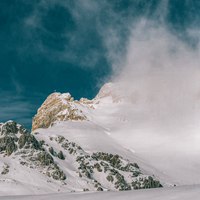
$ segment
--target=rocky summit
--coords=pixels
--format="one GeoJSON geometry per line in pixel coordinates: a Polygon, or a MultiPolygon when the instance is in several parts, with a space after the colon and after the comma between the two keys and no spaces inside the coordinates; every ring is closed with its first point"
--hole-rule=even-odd
{"type": "Polygon", "coordinates": [[[34,117],[32,123],[32,130],[34,130],[40,128],[47,128],[51,126],[57,121],[78,121],[89,120],[88,112],[91,112],[101,100],[108,97],[111,98],[112,102],[115,103],[120,102],[122,99],[121,93],[118,91],[119,87],[116,87],[115,84],[111,83],[106,83],[100,90],[96,97],[94,99],[90,100],[86,98],[81,98],[79,101],[74,99],[69,93],[59,93],[57,92],[50,94],[38,110],[36,115],[34,117]]]}
{"type": "Polygon", "coordinates": [[[57,93],[53,93],[50,95],[48,97],[41,106],[38,110],[37,113],[33,119],[32,127],[32,131],[38,128],[46,128],[52,125],[55,121],[80,120],[86,120],[87,118],[83,111],[85,109],[88,107],[86,103],[85,105],[86,100],[84,101],[74,101],[73,97],[68,93],[61,94],[56,92],[57,93]]]}

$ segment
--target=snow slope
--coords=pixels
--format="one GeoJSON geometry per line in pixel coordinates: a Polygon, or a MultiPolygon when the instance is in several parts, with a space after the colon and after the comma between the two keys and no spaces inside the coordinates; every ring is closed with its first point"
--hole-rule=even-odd
{"type": "MultiPolygon", "coordinates": [[[[103,86],[98,94],[93,100],[89,101],[90,108],[80,101],[80,105],[83,112],[87,117],[88,120],[79,122],[68,121],[64,127],[61,123],[49,130],[61,129],[65,129],[72,134],[66,133],[68,137],[84,146],[92,151],[96,149],[104,149],[125,155],[129,158],[134,157],[149,172],[156,176],[167,185],[177,185],[200,184],[200,175],[199,171],[200,165],[200,145],[199,147],[200,139],[199,133],[200,131],[200,111],[197,101],[194,105],[194,112],[191,116],[187,116],[183,107],[184,104],[177,108],[171,108],[167,105],[165,106],[163,97],[157,96],[153,96],[149,93],[144,94],[140,91],[127,88],[125,92],[123,86],[111,83],[108,83],[103,86]],[[113,141],[118,144],[117,147],[121,146],[119,150],[113,145],[113,141]],[[175,109],[174,114],[172,109],[175,109]]],[[[177,106],[177,102],[170,102],[173,106],[177,106]]],[[[186,109],[190,111],[191,108],[186,109]]]]}
{"type": "MultiPolygon", "coordinates": [[[[144,174],[148,174],[153,175],[156,173],[159,180],[161,180],[162,184],[167,184],[161,179],[166,176],[159,172],[151,166],[144,162],[130,151],[122,146],[107,134],[107,131],[102,127],[89,121],[68,121],[64,122],[58,122],[54,126],[47,129],[38,129],[33,132],[40,133],[35,135],[38,140],[43,140],[49,142],[49,138],[56,135],[63,136],[69,140],[74,142],[82,147],[87,153],[100,152],[104,152],[114,154],[118,154],[124,158],[128,159],[132,162],[136,162],[141,168],[144,174]]],[[[52,142],[51,145],[55,149],[59,150],[57,144],[54,146],[52,142]]],[[[60,163],[61,167],[64,163],[60,163]]]]}
{"type": "Polygon", "coordinates": [[[151,96],[148,92],[145,94],[141,91],[133,90],[134,86],[132,86],[130,93],[128,87],[124,93],[120,86],[110,83],[102,87],[95,101],[98,101],[93,114],[93,121],[106,129],[111,137],[121,145],[133,152],[135,156],[136,156],[152,166],[160,172],[169,176],[165,180],[166,182],[170,182],[177,185],[200,184],[200,175],[199,171],[200,165],[200,113],[199,104],[198,99],[192,99],[194,97],[187,97],[191,98],[191,105],[186,107],[184,103],[185,99],[181,100],[184,102],[173,102],[173,98],[171,104],[176,107],[170,107],[169,105],[165,105],[165,96],[151,96]]]}
{"type": "Polygon", "coordinates": [[[80,199],[83,200],[100,200],[104,199],[113,200],[131,200],[129,199],[138,200],[147,200],[145,199],[152,200],[188,200],[190,199],[195,200],[199,200],[200,192],[200,187],[199,185],[195,185],[193,186],[185,186],[169,188],[157,189],[143,190],[120,192],[107,192],[85,193],[64,193],[47,195],[23,196],[10,196],[0,197],[0,199],[5,200],[11,200],[9,199],[16,200],[58,200],[56,199],[63,200],[67,199],[70,200],[80,199]]]}
{"type": "Polygon", "coordinates": [[[113,140],[105,131],[105,129],[89,121],[70,121],[58,122],[53,126],[46,129],[37,129],[31,134],[14,122],[10,121],[6,123],[1,123],[0,136],[0,196],[13,195],[40,194],[62,192],[103,191],[112,190],[112,191],[154,187],[160,187],[159,178],[154,176],[156,170],[147,165],[142,162],[129,151],[113,140]]]}

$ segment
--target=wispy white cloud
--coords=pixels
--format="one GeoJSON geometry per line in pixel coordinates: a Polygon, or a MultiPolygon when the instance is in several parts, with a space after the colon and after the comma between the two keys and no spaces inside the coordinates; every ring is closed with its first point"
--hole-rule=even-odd
{"type": "Polygon", "coordinates": [[[119,111],[128,117],[134,128],[134,125],[138,127],[138,121],[137,116],[140,120],[140,125],[139,129],[143,130],[143,134],[153,133],[155,134],[175,137],[179,135],[185,136],[198,134],[200,127],[200,70],[199,66],[200,60],[199,41],[196,37],[196,45],[194,46],[190,43],[181,39],[170,31],[165,24],[158,24],[154,21],[144,18],[132,25],[132,33],[129,38],[125,56],[122,63],[117,67],[113,76],[113,81],[120,85],[122,95],[128,99],[134,98],[133,104],[128,108],[123,108],[119,111]],[[137,112],[133,111],[137,108],[137,112]]]}
{"type": "Polygon", "coordinates": [[[113,11],[113,9],[110,2],[106,1],[80,0],[68,2],[69,1],[60,1],[50,0],[52,1],[43,0],[34,6],[33,12],[24,20],[24,30],[30,39],[34,38],[34,35],[38,33],[38,29],[48,36],[52,34],[45,28],[42,21],[47,13],[56,6],[60,6],[66,10],[66,12],[69,12],[75,25],[76,29],[75,31],[72,30],[63,32],[62,37],[68,42],[63,42],[64,49],[58,51],[54,49],[51,49],[45,46],[42,41],[38,37],[34,44],[38,51],[45,55],[50,59],[54,59],[64,61],[75,63],[77,66],[81,66],[85,68],[93,68],[100,63],[103,58],[106,58],[108,62],[112,63],[123,53],[121,49],[123,41],[121,35],[121,33],[125,27],[131,21],[127,18],[122,18],[117,12],[113,11]],[[93,31],[97,38],[92,41],[88,35],[92,33],[93,31]],[[95,47],[96,43],[99,43],[100,47],[95,47]],[[88,43],[92,46],[88,48],[88,43]]]}

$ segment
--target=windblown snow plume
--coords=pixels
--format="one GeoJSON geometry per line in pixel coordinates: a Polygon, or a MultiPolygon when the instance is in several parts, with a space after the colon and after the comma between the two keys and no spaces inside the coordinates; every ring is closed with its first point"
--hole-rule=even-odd
{"type": "Polygon", "coordinates": [[[145,115],[149,120],[153,119],[159,127],[163,129],[170,128],[174,129],[182,127],[189,124],[198,124],[200,115],[200,70],[199,66],[200,62],[199,50],[198,47],[193,47],[174,36],[164,27],[157,26],[152,22],[142,20],[138,25],[134,27],[128,44],[126,58],[120,73],[113,80],[120,85],[121,93],[130,97],[134,98],[134,104],[143,110],[145,115]]]}

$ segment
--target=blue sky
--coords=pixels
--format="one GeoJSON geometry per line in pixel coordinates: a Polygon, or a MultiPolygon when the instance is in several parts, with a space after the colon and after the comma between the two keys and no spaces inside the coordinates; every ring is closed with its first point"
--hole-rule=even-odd
{"type": "Polygon", "coordinates": [[[5,121],[11,119],[15,120],[30,128],[32,119],[37,109],[49,94],[56,90],[60,92],[70,92],[77,100],[81,97],[93,98],[97,93],[102,84],[110,80],[114,73],[120,72],[120,68],[116,71],[116,66],[122,60],[126,53],[126,48],[131,30],[135,23],[141,18],[149,18],[159,24],[164,24],[171,32],[190,44],[195,46],[196,38],[187,33],[188,27],[195,27],[199,26],[200,16],[199,12],[200,8],[200,4],[198,0],[118,0],[19,0],[0,0],[0,80],[0,121],[5,121]]]}

